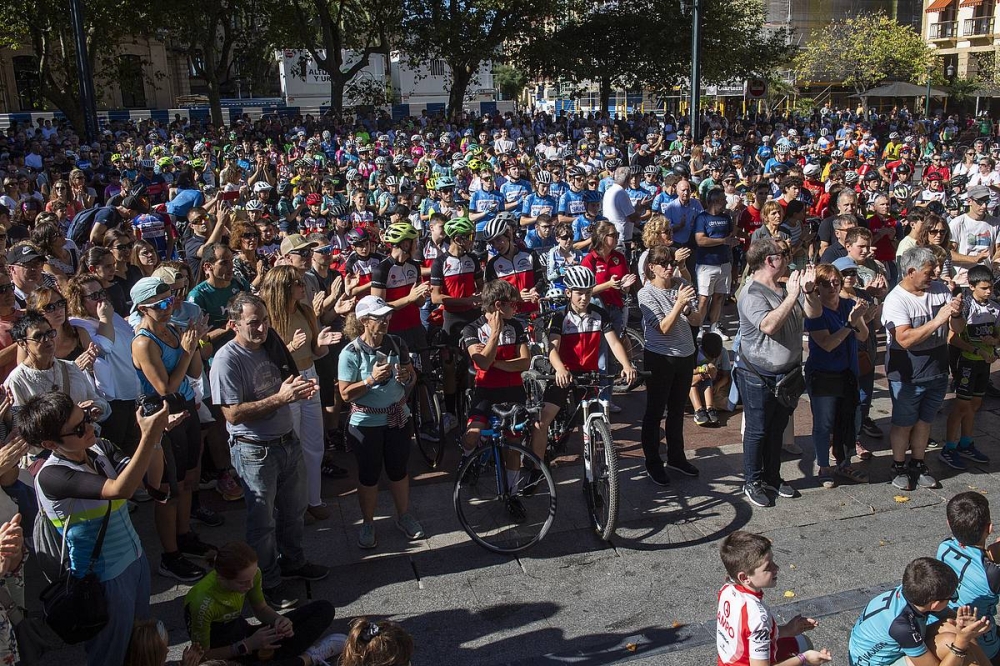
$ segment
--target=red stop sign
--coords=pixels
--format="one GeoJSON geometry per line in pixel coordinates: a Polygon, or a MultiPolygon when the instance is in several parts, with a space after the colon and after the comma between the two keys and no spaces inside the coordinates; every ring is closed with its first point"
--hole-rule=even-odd
{"type": "Polygon", "coordinates": [[[748,96],[755,99],[763,97],[767,89],[767,84],[765,80],[760,78],[752,78],[747,81],[747,92],[748,96]]]}

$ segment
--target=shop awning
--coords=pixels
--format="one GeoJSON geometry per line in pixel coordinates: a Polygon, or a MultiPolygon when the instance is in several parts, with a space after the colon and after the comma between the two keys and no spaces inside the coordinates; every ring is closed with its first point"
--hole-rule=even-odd
{"type": "Polygon", "coordinates": [[[926,10],[925,9],[926,13],[939,12],[946,10],[955,0],[933,0],[926,10]]]}
{"type": "Polygon", "coordinates": [[[976,7],[983,4],[983,0],[961,0],[959,7],[976,7]]]}

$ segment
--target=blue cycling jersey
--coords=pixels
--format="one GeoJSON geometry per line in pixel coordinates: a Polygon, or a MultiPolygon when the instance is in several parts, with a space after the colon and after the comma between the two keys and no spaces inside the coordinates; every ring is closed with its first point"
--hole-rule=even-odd
{"type": "Polygon", "coordinates": [[[928,615],[919,611],[904,598],[901,586],[880,594],[867,604],[852,629],[849,644],[849,666],[890,666],[904,656],[919,657],[928,651],[924,638],[928,615]]]}
{"type": "Polygon", "coordinates": [[[990,630],[978,638],[978,642],[988,657],[992,658],[1000,652],[1000,640],[995,623],[996,606],[1000,598],[1000,566],[991,561],[983,549],[976,546],[963,545],[953,538],[941,542],[937,551],[936,557],[953,569],[959,578],[959,585],[956,597],[951,600],[949,607],[953,609],[966,605],[974,607],[978,615],[990,618],[990,630]]]}

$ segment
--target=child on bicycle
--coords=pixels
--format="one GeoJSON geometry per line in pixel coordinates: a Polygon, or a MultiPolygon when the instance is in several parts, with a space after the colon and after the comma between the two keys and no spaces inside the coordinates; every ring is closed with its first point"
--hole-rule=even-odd
{"type": "MultiPolygon", "coordinates": [[[[481,301],[484,314],[463,329],[461,342],[475,368],[476,373],[467,429],[463,444],[463,457],[461,465],[479,444],[481,431],[489,425],[493,405],[503,403],[526,404],[526,395],[520,374],[528,369],[530,360],[527,336],[523,326],[514,318],[521,300],[518,290],[509,282],[498,278],[485,283],[481,293],[481,301]]],[[[520,460],[511,456],[506,462],[508,484],[513,488],[519,480],[520,460]]],[[[530,478],[541,477],[541,470],[531,470],[530,478]]],[[[534,452],[541,458],[544,454],[544,441],[541,449],[534,452]]]]}
{"type": "Polygon", "coordinates": [[[613,322],[605,310],[591,303],[591,297],[597,278],[589,268],[577,265],[567,267],[563,277],[564,284],[569,293],[569,302],[565,314],[557,314],[551,320],[548,333],[550,348],[548,357],[557,379],[548,385],[544,393],[542,409],[532,435],[532,450],[542,458],[544,454],[549,426],[567,401],[567,396],[573,381],[573,372],[597,372],[602,340],[606,340],[611,351],[622,366],[622,376],[628,383],[634,381],[637,373],[613,327],[613,322]]]}

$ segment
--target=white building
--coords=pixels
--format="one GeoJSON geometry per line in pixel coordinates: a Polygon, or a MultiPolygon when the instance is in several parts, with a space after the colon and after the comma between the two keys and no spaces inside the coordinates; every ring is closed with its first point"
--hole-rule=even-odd
{"type": "MultiPolygon", "coordinates": [[[[400,52],[393,52],[391,59],[391,80],[398,102],[404,104],[447,104],[450,85],[450,68],[444,60],[434,59],[414,70],[408,64],[406,55],[400,52]]],[[[495,101],[497,96],[492,71],[492,63],[487,61],[483,63],[471,82],[466,92],[466,101],[472,102],[495,101]]]]}
{"type": "Polygon", "coordinates": [[[995,32],[997,20],[997,4],[995,0],[925,0],[926,7],[923,24],[923,35],[926,41],[937,50],[942,59],[943,75],[951,66],[953,75],[964,78],[974,76],[982,70],[981,63],[984,59],[996,63],[997,50],[1000,45],[1000,35],[995,32]]]}

